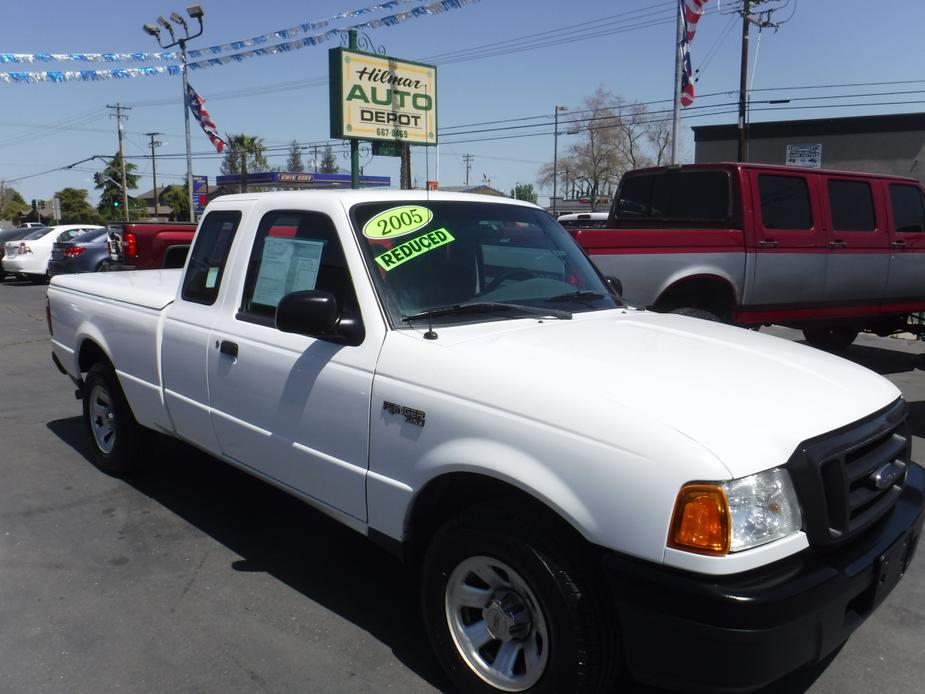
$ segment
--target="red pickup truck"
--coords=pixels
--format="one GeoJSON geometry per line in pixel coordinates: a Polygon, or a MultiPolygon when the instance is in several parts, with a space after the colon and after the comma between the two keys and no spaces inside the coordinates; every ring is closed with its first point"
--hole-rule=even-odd
{"type": "Polygon", "coordinates": [[[124,223],[111,223],[108,228],[110,257],[108,270],[138,269],[179,268],[183,266],[196,229],[196,223],[140,223],[126,222],[124,223]]]}
{"type": "Polygon", "coordinates": [[[743,163],[719,163],[645,169],[628,172],[622,179],[606,229],[573,229],[569,230],[603,273],[621,280],[626,302],[660,311],[675,311],[752,327],[772,323],[802,329],[808,343],[831,350],[846,349],[862,329],[885,335],[904,330],[922,332],[910,319],[911,314],[925,311],[925,193],[918,180],[885,175],[743,163]]]}

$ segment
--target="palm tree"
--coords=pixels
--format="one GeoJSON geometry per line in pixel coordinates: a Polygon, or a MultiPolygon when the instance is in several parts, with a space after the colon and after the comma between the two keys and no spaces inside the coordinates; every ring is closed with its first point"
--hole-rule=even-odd
{"type": "Polygon", "coordinates": [[[241,133],[236,135],[226,134],[226,142],[227,150],[221,167],[224,174],[239,174],[241,178],[240,192],[247,192],[247,182],[248,170],[258,166],[267,166],[264,154],[265,147],[262,138],[241,133]]]}

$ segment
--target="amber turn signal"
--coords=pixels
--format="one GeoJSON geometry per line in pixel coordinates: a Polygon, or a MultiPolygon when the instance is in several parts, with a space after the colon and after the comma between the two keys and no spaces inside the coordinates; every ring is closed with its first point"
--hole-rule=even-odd
{"type": "Polygon", "coordinates": [[[724,491],[720,486],[691,484],[682,488],[676,500],[673,518],[668,540],[669,546],[683,550],[709,554],[726,554],[729,549],[729,512],[727,499],[724,491]]]}

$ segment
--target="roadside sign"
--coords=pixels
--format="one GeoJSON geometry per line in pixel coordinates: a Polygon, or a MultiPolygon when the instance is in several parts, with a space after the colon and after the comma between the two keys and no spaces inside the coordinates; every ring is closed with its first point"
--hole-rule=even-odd
{"type": "Polygon", "coordinates": [[[419,145],[437,145],[436,100],[436,66],[340,48],[329,50],[330,110],[330,130],[332,138],[390,141],[419,145]]]}
{"type": "Polygon", "coordinates": [[[205,176],[193,176],[193,194],[194,210],[197,218],[200,217],[207,204],[208,188],[208,178],[205,176]]]}
{"type": "Polygon", "coordinates": [[[822,144],[787,144],[785,164],[789,166],[795,166],[813,168],[821,168],[822,164],[822,144]]]}

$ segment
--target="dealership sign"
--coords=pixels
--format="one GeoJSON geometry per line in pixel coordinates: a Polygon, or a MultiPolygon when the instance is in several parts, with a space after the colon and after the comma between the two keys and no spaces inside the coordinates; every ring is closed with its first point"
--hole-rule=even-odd
{"type": "Polygon", "coordinates": [[[437,144],[436,101],[436,66],[340,48],[329,50],[331,138],[398,142],[422,145],[437,144]]]}

